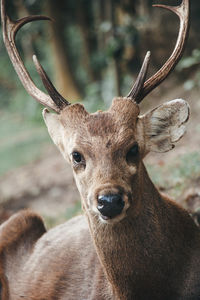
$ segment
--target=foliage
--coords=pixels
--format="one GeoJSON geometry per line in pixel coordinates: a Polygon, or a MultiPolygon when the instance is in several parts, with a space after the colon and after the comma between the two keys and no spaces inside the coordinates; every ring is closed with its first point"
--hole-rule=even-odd
{"type": "MultiPolygon", "coordinates": [[[[181,60],[181,61],[177,67],[177,70],[180,72],[185,69],[191,68],[197,66],[199,66],[200,62],[200,49],[195,49],[192,51],[192,55],[185,58],[181,60]]],[[[200,89],[200,70],[197,70],[197,72],[195,72],[192,78],[185,81],[184,86],[185,90],[191,90],[195,87],[199,87],[200,89]]]]}
{"type": "MultiPolygon", "coordinates": [[[[33,65],[31,57],[35,52],[52,80],[56,80],[59,85],[62,75],[52,56],[61,55],[52,51],[53,43],[59,42],[65,54],[61,57],[63,65],[67,64],[69,68],[69,73],[75,88],[79,93],[81,99],[87,99],[86,104],[89,110],[107,107],[113,97],[119,93],[126,94],[140,66],[144,56],[143,43],[147,34],[153,38],[154,34],[161,30],[159,18],[154,17],[152,22],[152,0],[145,1],[119,0],[115,1],[99,0],[58,1],[50,0],[46,1],[32,0],[7,0],[9,14],[15,19],[29,14],[50,14],[55,21],[52,26],[47,22],[42,21],[29,24],[22,28],[17,39],[19,50],[31,75],[39,88],[43,88],[33,65]],[[57,30],[52,32],[51,27],[57,30]],[[56,31],[56,39],[54,36],[56,31]]],[[[5,108],[38,120],[40,105],[34,104],[21,85],[9,61],[4,47],[0,47],[0,69],[4,71],[0,75],[0,109],[5,108]]],[[[178,71],[193,66],[199,62],[199,49],[193,51],[192,56],[181,61],[178,71]]],[[[193,24],[199,25],[198,13],[200,9],[199,3],[194,3],[192,12],[193,24]]],[[[190,89],[195,85],[199,85],[199,73],[197,72],[192,80],[186,81],[185,88],[190,89]]],[[[154,48],[156,58],[156,49],[160,42],[156,37],[154,48]]],[[[170,20],[169,25],[173,34],[174,20],[170,20]]],[[[170,46],[166,40],[165,48],[167,54],[170,46]]],[[[160,10],[155,10],[156,16],[159,16],[160,10]]],[[[0,36],[0,43],[4,44],[0,36]]]]}
{"type": "MultiPolygon", "coordinates": [[[[0,69],[5,71],[0,73],[0,109],[10,111],[11,113],[15,112],[19,113],[21,117],[37,121],[41,120],[41,106],[37,103],[27,94],[19,80],[14,70],[12,65],[9,60],[4,46],[0,47],[0,69]]],[[[32,62],[31,57],[35,51],[37,55],[37,51],[38,50],[34,51],[35,46],[31,41],[35,39],[40,40],[37,44],[40,49],[40,60],[44,65],[46,64],[49,50],[49,48],[42,40],[44,36],[45,27],[41,27],[41,22],[31,24],[31,39],[29,30],[30,28],[30,24],[26,25],[25,28],[22,28],[17,37],[17,46],[21,54],[27,68],[39,88],[43,89],[43,87],[40,80],[39,80],[32,62]]],[[[51,63],[47,63],[47,72],[51,67],[51,63]]],[[[0,42],[3,46],[3,39],[1,34],[0,36],[0,42]]]]}
{"type": "MultiPolygon", "coordinates": [[[[79,0],[76,4],[72,1],[56,3],[57,15],[54,16],[57,26],[63,27],[59,32],[60,37],[63,41],[63,45],[66,54],[64,59],[69,65],[73,79],[76,83],[76,87],[81,91],[81,99],[87,99],[88,104],[92,96],[92,105],[88,105],[89,109],[94,110],[97,108],[106,106],[116,93],[117,87],[116,76],[116,72],[120,72],[120,87],[124,88],[126,80],[126,76],[121,75],[121,68],[125,74],[130,71],[134,54],[134,48],[138,42],[138,34],[135,26],[130,17],[130,12],[123,13],[123,3],[108,1],[83,1],[79,0]],[[130,54],[128,58],[125,54],[127,47],[124,46],[127,42],[130,54]],[[119,71],[116,70],[114,63],[116,60],[120,67],[119,71]],[[122,16],[123,22],[119,21],[119,13],[122,16]],[[110,9],[110,13],[106,12],[110,9]]],[[[50,47],[52,36],[48,25],[44,21],[28,24],[20,30],[17,39],[17,44],[25,64],[34,80],[37,84],[39,88],[43,88],[33,65],[31,57],[34,52],[38,55],[41,62],[47,72],[53,80],[55,75],[53,62],[50,58],[52,54],[52,47],[50,47]]],[[[13,111],[17,111],[24,116],[32,117],[38,119],[38,111],[40,111],[40,107],[29,100],[29,97],[21,85],[9,61],[4,47],[0,48],[0,69],[5,71],[0,74],[0,108],[5,108],[13,111]]],[[[48,6],[54,6],[53,1],[49,1],[48,5],[43,1],[35,0],[27,0],[23,2],[19,0],[14,1],[8,0],[8,9],[9,13],[14,19],[29,14],[44,14],[48,10],[48,6]]],[[[134,13],[133,5],[129,4],[129,8],[132,7],[131,13],[134,13]]],[[[3,44],[1,35],[1,44],[3,44]]]]}

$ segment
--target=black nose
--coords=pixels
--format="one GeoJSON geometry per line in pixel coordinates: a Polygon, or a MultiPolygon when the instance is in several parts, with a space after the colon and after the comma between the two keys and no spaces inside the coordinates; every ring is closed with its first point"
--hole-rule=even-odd
{"type": "Polygon", "coordinates": [[[98,205],[97,207],[102,216],[106,218],[112,218],[120,214],[122,211],[125,203],[124,202],[121,195],[117,194],[110,194],[106,195],[102,195],[98,196],[98,205]]]}

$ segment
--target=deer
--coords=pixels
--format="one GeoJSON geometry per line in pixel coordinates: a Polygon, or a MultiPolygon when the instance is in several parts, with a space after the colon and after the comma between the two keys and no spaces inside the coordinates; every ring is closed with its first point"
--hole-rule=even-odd
{"type": "Polygon", "coordinates": [[[36,213],[29,210],[21,211],[15,214],[0,226],[0,282],[2,300],[17,300],[21,299],[38,300],[62,300],[67,299],[82,300],[200,300],[200,230],[187,211],[157,189],[151,180],[146,170],[143,159],[150,151],[165,152],[173,149],[176,142],[184,135],[189,114],[189,105],[184,99],[176,99],[165,103],[142,115],[140,115],[139,103],[171,73],[182,56],[188,34],[189,24],[189,0],[183,0],[179,6],[153,5],[172,11],[180,18],[180,26],[177,41],[172,54],[161,68],[146,81],[151,52],[147,52],[138,76],[129,93],[124,97],[120,96],[114,98],[108,111],[87,112],[83,105],[79,103],[72,104],[57,91],[35,55],[33,61],[47,91],[47,94],[37,88],[33,82],[22,61],[15,45],[15,36],[19,29],[28,22],[40,20],[50,20],[45,16],[28,16],[13,22],[7,14],[5,0],[1,0],[1,13],[4,42],[11,61],[21,81],[28,93],[45,106],[42,114],[51,138],[65,159],[72,167],[76,184],[80,193],[84,214],[75,217],[70,220],[47,231],[41,217],[36,213]]]}

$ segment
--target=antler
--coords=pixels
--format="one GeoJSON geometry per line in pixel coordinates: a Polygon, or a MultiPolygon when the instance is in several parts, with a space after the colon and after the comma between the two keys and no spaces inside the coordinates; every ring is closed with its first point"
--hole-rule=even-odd
{"type": "MultiPolygon", "coordinates": [[[[175,13],[179,17],[180,21],[180,25],[179,32],[176,44],[174,49],[170,57],[160,69],[144,83],[144,85],[138,89],[138,93],[134,93],[133,97],[131,91],[126,97],[131,97],[135,102],[140,103],[144,98],[148,94],[162,82],[172,71],[175,67],[182,56],[188,35],[189,27],[190,0],[183,0],[180,6],[172,6],[160,5],[158,4],[153,6],[167,9],[175,13]]],[[[141,76],[145,76],[140,73],[134,85],[131,90],[137,90],[137,86],[141,76]]]]}
{"type": "Polygon", "coordinates": [[[131,90],[127,96],[127,98],[136,99],[137,99],[137,95],[139,95],[143,87],[144,83],[144,82],[146,78],[147,73],[150,59],[150,51],[148,51],[144,59],[141,69],[137,78],[134,85],[133,86],[131,90]]]}
{"type": "Polygon", "coordinates": [[[70,103],[61,96],[57,91],[48,77],[40,64],[34,55],[34,62],[37,70],[49,95],[46,94],[36,87],[27,70],[26,69],[17,49],[15,43],[15,38],[18,31],[24,24],[34,21],[41,20],[51,20],[49,17],[40,15],[38,16],[33,15],[31,16],[25,17],[16,21],[12,21],[6,13],[5,0],[1,0],[1,16],[3,32],[3,37],[6,48],[9,56],[17,74],[27,92],[34,98],[43,105],[47,106],[57,112],[59,112],[65,107],[70,104],[70,103]]]}

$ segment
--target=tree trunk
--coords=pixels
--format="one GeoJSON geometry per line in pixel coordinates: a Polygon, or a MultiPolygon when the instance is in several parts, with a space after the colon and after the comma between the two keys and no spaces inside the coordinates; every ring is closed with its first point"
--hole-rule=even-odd
{"type": "Polygon", "coordinates": [[[59,1],[55,2],[54,0],[49,0],[47,3],[48,15],[56,22],[52,22],[51,27],[51,43],[54,63],[55,65],[55,71],[56,85],[59,91],[64,97],[70,101],[80,99],[80,94],[78,85],[74,77],[74,73],[70,70],[70,65],[67,53],[67,48],[65,47],[63,34],[64,30],[64,25],[61,18],[62,12],[62,6],[59,1]]]}
{"type": "Polygon", "coordinates": [[[90,82],[99,81],[101,77],[99,71],[96,72],[93,67],[91,63],[91,58],[97,51],[97,46],[98,40],[97,42],[98,37],[97,36],[92,29],[93,28],[95,27],[96,20],[95,15],[98,9],[97,7],[97,10],[93,9],[93,5],[98,4],[97,2],[93,3],[90,0],[87,4],[85,1],[80,1],[79,5],[76,5],[76,17],[79,28],[82,35],[83,41],[82,47],[83,55],[82,64],[87,72],[88,78],[90,82]]]}

